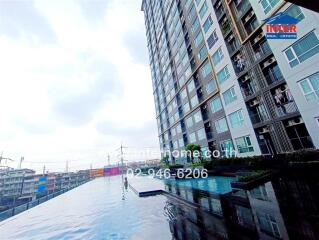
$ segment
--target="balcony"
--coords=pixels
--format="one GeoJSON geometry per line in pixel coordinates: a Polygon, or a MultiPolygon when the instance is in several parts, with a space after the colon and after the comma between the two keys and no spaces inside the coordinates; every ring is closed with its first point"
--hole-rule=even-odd
{"type": "Polygon", "coordinates": [[[232,61],[236,74],[238,75],[246,69],[247,69],[248,65],[248,63],[249,63],[244,55],[241,52],[239,53],[235,56],[233,57],[232,61]]]}
{"type": "Polygon", "coordinates": [[[299,111],[297,105],[296,106],[295,102],[287,102],[287,103],[279,105],[278,107],[277,105],[276,112],[277,116],[280,117],[285,116],[287,114],[294,113],[299,111]]]}
{"type": "Polygon", "coordinates": [[[245,28],[247,34],[250,35],[259,25],[258,21],[255,15],[251,18],[251,19],[244,24],[244,28],[245,28]]]}
{"type": "Polygon", "coordinates": [[[248,77],[250,76],[246,75],[240,83],[240,87],[243,95],[244,97],[248,97],[256,93],[259,89],[259,88],[255,80],[248,77]]]}
{"type": "Polygon", "coordinates": [[[240,15],[241,15],[247,11],[251,6],[248,0],[237,0],[236,2],[235,0],[236,8],[239,16],[240,15]]]}
{"type": "Polygon", "coordinates": [[[276,82],[278,82],[282,80],[283,78],[282,74],[277,64],[275,64],[275,65],[271,67],[266,71],[264,73],[264,77],[265,77],[268,84],[270,85],[276,82]]]}
{"type": "Polygon", "coordinates": [[[296,105],[292,96],[289,89],[288,89],[286,84],[284,85],[282,85],[274,90],[273,92],[273,96],[276,106],[276,113],[277,117],[281,117],[291,113],[294,113],[299,111],[297,105],[296,105]]]}
{"type": "Polygon", "coordinates": [[[271,53],[271,50],[269,45],[266,39],[265,41],[261,43],[254,49],[255,55],[255,60],[257,61],[261,59],[271,53]]]}
{"type": "Polygon", "coordinates": [[[226,21],[221,24],[221,29],[222,33],[224,36],[230,31],[231,27],[229,22],[228,21],[227,19],[226,21]]]}
{"type": "Polygon", "coordinates": [[[255,124],[269,120],[269,118],[267,114],[265,113],[256,112],[256,113],[249,114],[251,119],[252,123],[255,124]]]}
{"type": "Polygon", "coordinates": [[[215,12],[217,19],[218,19],[225,14],[225,11],[222,5],[219,6],[215,8],[215,12]]]}
{"type": "Polygon", "coordinates": [[[226,45],[230,55],[232,55],[240,46],[240,45],[238,41],[232,34],[227,40],[226,38],[226,45]]]}

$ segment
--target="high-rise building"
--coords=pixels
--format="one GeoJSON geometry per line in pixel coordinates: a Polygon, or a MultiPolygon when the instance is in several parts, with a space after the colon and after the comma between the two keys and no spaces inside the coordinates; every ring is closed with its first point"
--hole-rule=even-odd
{"type": "Polygon", "coordinates": [[[234,148],[237,152],[239,157],[264,154],[269,155],[311,148],[319,148],[319,14],[281,0],[264,0],[260,1],[244,0],[143,0],[142,9],[144,11],[146,31],[160,145],[162,150],[182,149],[189,143],[199,144],[203,150],[222,150],[234,148]],[[280,12],[283,12],[299,20],[297,27],[297,39],[283,40],[271,40],[266,38],[266,25],[264,20],[280,12]]]}

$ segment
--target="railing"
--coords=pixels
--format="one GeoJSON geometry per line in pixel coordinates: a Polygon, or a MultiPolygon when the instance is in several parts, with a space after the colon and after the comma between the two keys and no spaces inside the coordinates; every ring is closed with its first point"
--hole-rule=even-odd
{"type": "Polygon", "coordinates": [[[241,86],[241,88],[242,92],[245,97],[248,97],[255,93],[259,90],[256,84],[249,84],[251,83],[247,84],[247,86],[243,87],[245,86],[241,86]]]}
{"type": "Polygon", "coordinates": [[[245,29],[248,35],[252,33],[259,25],[258,21],[256,20],[258,19],[255,19],[253,20],[248,24],[245,25],[245,29]]]}
{"type": "Polygon", "coordinates": [[[255,60],[259,60],[270,53],[271,51],[269,44],[266,42],[262,43],[259,47],[259,48],[256,49],[255,53],[254,57],[255,55],[255,60]]]}
{"type": "Polygon", "coordinates": [[[81,183],[74,185],[70,187],[51,194],[45,196],[35,200],[15,207],[4,211],[2,212],[0,212],[0,221],[2,221],[13,216],[18,214],[42,203],[57,196],[83,184],[89,181],[90,180],[88,180],[81,183]]]}
{"type": "Polygon", "coordinates": [[[233,40],[235,41],[232,41],[232,43],[227,43],[226,45],[230,54],[230,55],[240,47],[239,42],[238,44],[237,40],[233,40]]]}
{"type": "Polygon", "coordinates": [[[294,103],[296,102],[289,102],[284,104],[283,104],[277,107],[276,109],[276,113],[278,117],[280,117],[290,113],[298,112],[298,108],[296,104],[294,103]]]}
{"type": "Polygon", "coordinates": [[[269,120],[269,118],[267,114],[266,113],[260,114],[261,113],[257,113],[253,114],[249,114],[252,122],[254,124],[269,120]]]}
{"type": "Polygon", "coordinates": [[[268,71],[267,74],[264,75],[268,84],[270,85],[270,84],[274,83],[283,79],[283,77],[279,69],[273,68],[273,69],[268,71]]]}
{"type": "Polygon", "coordinates": [[[218,20],[225,12],[224,9],[222,6],[219,8],[215,9],[215,13],[218,20]]]}
{"type": "Polygon", "coordinates": [[[250,8],[251,5],[250,4],[248,0],[242,0],[236,7],[238,14],[239,15],[241,15],[250,8]]]}

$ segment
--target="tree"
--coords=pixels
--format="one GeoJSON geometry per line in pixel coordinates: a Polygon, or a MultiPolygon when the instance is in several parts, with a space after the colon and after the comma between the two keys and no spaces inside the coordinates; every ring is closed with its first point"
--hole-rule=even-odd
{"type": "Polygon", "coordinates": [[[201,147],[200,145],[192,144],[188,144],[189,145],[186,145],[185,149],[188,153],[187,156],[188,160],[190,157],[191,163],[194,163],[194,155],[199,157],[199,160],[201,160],[201,147]]]}
{"type": "Polygon", "coordinates": [[[162,157],[161,162],[166,165],[169,165],[169,156],[165,155],[167,156],[162,157]]]}

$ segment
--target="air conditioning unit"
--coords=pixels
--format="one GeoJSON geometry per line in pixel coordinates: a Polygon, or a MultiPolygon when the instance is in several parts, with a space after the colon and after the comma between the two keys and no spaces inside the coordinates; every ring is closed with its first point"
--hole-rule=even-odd
{"type": "Polygon", "coordinates": [[[303,123],[303,120],[300,116],[299,118],[293,119],[288,121],[287,127],[288,126],[292,126],[297,125],[303,123]]]}
{"type": "Polygon", "coordinates": [[[259,41],[263,36],[262,32],[261,34],[258,35],[253,41],[253,43],[255,43],[259,41]]]}
{"type": "Polygon", "coordinates": [[[268,127],[264,127],[258,130],[259,135],[260,134],[268,133],[269,131],[268,127]]]}
{"type": "Polygon", "coordinates": [[[245,82],[250,79],[250,77],[247,73],[247,75],[245,75],[242,82],[245,82]]]}
{"type": "Polygon", "coordinates": [[[273,57],[272,56],[269,60],[263,63],[263,68],[265,68],[270,65],[275,61],[275,58],[273,57]]]}
{"type": "Polygon", "coordinates": [[[255,99],[249,103],[250,107],[251,107],[255,106],[259,104],[259,101],[256,99],[255,99]]]}

